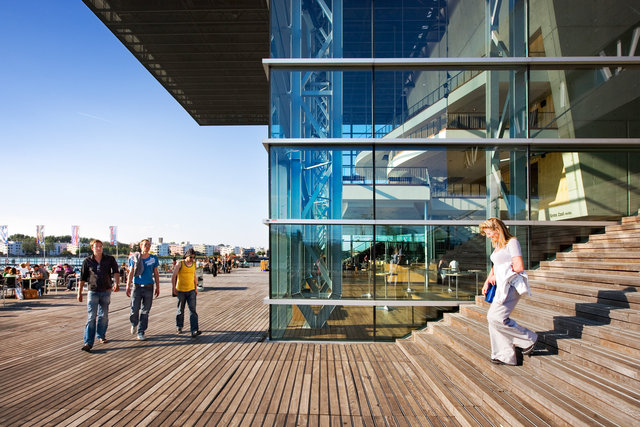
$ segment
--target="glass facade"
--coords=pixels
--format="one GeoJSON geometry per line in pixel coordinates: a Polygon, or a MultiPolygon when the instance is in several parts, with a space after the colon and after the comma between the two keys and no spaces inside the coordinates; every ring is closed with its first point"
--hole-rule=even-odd
{"type": "Polygon", "coordinates": [[[271,57],[290,61],[269,68],[271,109],[269,149],[271,274],[270,278],[271,339],[390,340],[406,335],[460,304],[474,301],[490,268],[490,246],[477,230],[483,219],[494,216],[505,220],[522,245],[526,265],[529,269],[623,216],[635,214],[640,206],[640,60],[633,66],[608,65],[607,57],[636,56],[640,34],[640,1],[576,1],[550,2],[539,0],[446,0],[360,1],[276,0],[271,2],[271,57]],[[497,58],[505,61],[469,68],[441,63],[443,58],[497,58]],[[553,67],[524,65],[509,58],[556,57],[553,67]],[[597,65],[570,62],[573,57],[600,58],[597,65]]]}

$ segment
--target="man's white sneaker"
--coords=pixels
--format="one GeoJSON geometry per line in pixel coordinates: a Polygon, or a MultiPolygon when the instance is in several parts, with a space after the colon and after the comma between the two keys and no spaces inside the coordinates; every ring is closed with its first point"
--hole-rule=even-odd
{"type": "Polygon", "coordinates": [[[137,325],[131,325],[130,331],[131,333],[131,335],[136,335],[137,331],[137,325]]]}
{"type": "Polygon", "coordinates": [[[138,334],[137,337],[138,340],[143,341],[147,340],[146,336],[143,334],[138,334]]]}

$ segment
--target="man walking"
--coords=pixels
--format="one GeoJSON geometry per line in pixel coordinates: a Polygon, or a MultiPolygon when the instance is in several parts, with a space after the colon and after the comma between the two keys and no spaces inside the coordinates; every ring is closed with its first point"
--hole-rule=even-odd
{"type": "Polygon", "coordinates": [[[158,268],[159,264],[158,257],[149,253],[151,245],[148,239],[144,239],[139,244],[141,252],[135,254],[129,258],[129,273],[126,288],[126,295],[131,298],[131,309],[130,313],[131,333],[133,335],[137,334],[137,338],[142,341],[146,340],[145,332],[148,325],[148,317],[152,304],[154,292],[153,289],[155,281],[155,297],[159,297],[160,282],[158,268]],[[132,294],[131,289],[132,285],[134,289],[132,294]]]}
{"type": "Polygon", "coordinates": [[[177,308],[176,323],[177,333],[181,334],[184,322],[184,314],[185,304],[188,304],[190,312],[190,326],[191,336],[195,337],[201,334],[198,325],[198,316],[196,310],[197,282],[196,267],[196,252],[191,247],[185,255],[185,259],[176,264],[172,277],[172,287],[173,295],[177,295],[177,308]]]}
{"type": "Polygon", "coordinates": [[[90,244],[93,254],[85,259],[82,266],[80,281],[77,292],[77,301],[82,302],[84,285],[88,282],[88,293],[87,300],[88,318],[85,326],[83,351],[90,352],[93,346],[96,333],[100,343],[107,343],[106,333],[108,325],[108,313],[110,301],[111,291],[118,292],[120,279],[117,262],[113,256],[103,254],[103,243],[99,240],[93,240],[90,244]],[[112,284],[112,274],[115,279],[115,284],[112,284]],[[96,313],[97,315],[97,332],[96,329],[96,313]]]}

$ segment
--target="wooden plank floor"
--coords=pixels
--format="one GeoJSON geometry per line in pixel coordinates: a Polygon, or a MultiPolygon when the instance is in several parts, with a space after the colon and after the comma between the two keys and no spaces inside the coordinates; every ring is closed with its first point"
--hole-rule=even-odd
{"type": "Polygon", "coordinates": [[[267,342],[268,309],[261,301],[268,293],[268,273],[253,268],[236,270],[231,275],[205,276],[206,290],[198,295],[198,310],[202,335],[196,338],[175,333],[175,299],[170,296],[169,279],[163,279],[160,298],[154,300],[145,342],[136,341],[129,333],[129,301],[123,291],[113,294],[109,315],[108,344],[96,344],[91,355],[81,351],[83,329],[86,318],[86,303],[77,303],[73,292],[60,291],[39,300],[23,301],[8,300],[7,308],[0,308],[0,389],[3,398],[0,408],[0,426],[29,425],[115,426],[134,425],[302,425],[317,426],[340,425],[458,425],[395,343],[360,344],[267,342]]]}

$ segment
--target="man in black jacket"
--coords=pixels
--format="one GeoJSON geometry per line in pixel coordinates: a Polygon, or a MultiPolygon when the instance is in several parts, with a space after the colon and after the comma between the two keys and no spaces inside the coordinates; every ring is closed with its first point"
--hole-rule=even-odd
{"type": "Polygon", "coordinates": [[[85,326],[83,351],[90,352],[95,339],[96,333],[100,343],[107,343],[106,333],[108,325],[108,313],[110,301],[111,291],[118,292],[120,279],[117,262],[113,256],[103,254],[103,243],[99,240],[93,240],[90,245],[94,255],[85,258],[82,267],[80,281],[77,292],[77,301],[82,302],[82,295],[85,283],[88,283],[88,294],[87,298],[88,318],[85,326]],[[115,283],[112,283],[112,275],[115,279],[115,283]],[[97,315],[97,331],[96,328],[96,313],[97,315]]]}

